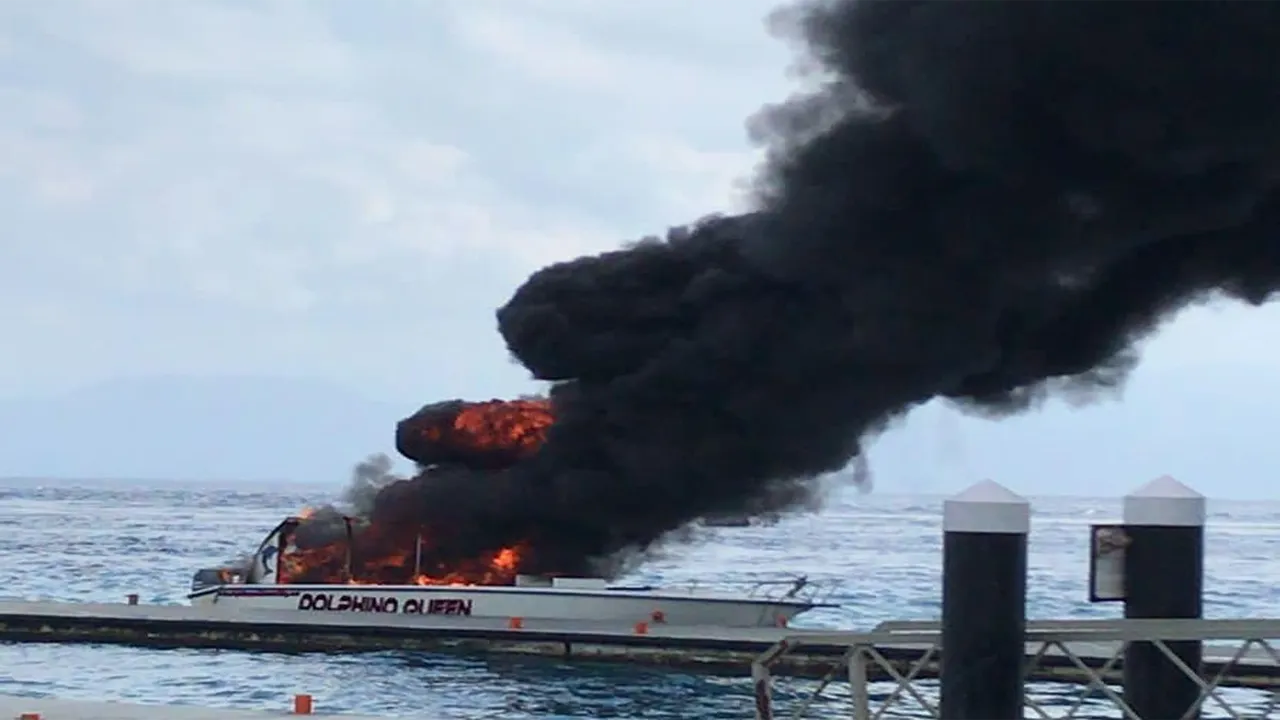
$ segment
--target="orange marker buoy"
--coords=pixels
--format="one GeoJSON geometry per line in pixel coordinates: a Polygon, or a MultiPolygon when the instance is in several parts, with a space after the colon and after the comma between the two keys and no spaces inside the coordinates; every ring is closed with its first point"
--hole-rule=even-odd
{"type": "Polygon", "coordinates": [[[511,617],[508,621],[508,628],[513,629],[521,629],[523,626],[523,617],[511,617]]]}
{"type": "Polygon", "coordinates": [[[23,713],[19,716],[19,720],[41,720],[41,717],[40,713],[23,713]]]}
{"type": "Polygon", "coordinates": [[[293,713],[297,715],[310,715],[313,711],[313,699],[311,695],[307,694],[296,694],[294,697],[294,706],[293,713]]]}
{"type": "Polygon", "coordinates": [[[135,593],[127,595],[126,599],[128,605],[138,605],[139,599],[139,595],[135,593]]]}
{"type": "Polygon", "coordinates": [[[651,620],[655,623],[665,623],[665,613],[660,610],[656,610],[651,613],[651,620]]]}
{"type": "Polygon", "coordinates": [[[647,634],[648,630],[648,623],[644,622],[639,622],[635,624],[634,629],[635,634],[647,634]]]}

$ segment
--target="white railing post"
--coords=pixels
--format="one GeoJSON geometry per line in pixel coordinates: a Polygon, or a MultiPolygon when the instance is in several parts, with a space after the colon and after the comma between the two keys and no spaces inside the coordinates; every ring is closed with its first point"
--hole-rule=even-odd
{"type": "Polygon", "coordinates": [[[854,720],[871,720],[868,671],[868,662],[866,654],[860,646],[855,646],[849,659],[848,668],[849,680],[852,703],[852,712],[854,720]]]}
{"type": "Polygon", "coordinates": [[[771,684],[771,675],[765,663],[758,659],[753,662],[751,671],[754,694],[755,720],[773,720],[771,684]]]}

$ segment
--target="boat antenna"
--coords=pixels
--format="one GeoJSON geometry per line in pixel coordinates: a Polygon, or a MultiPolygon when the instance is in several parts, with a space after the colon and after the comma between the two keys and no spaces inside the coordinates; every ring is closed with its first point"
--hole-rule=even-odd
{"type": "Polygon", "coordinates": [[[784,596],[786,598],[794,598],[799,591],[808,585],[807,575],[800,575],[794,582],[792,586],[784,596]]]}
{"type": "Polygon", "coordinates": [[[350,582],[353,578],[353,546],[354,538],[352,518],[344,515],[342,518],[345,527],[346,537],[346,550],[344,564],[344,582],[350,582]]]}

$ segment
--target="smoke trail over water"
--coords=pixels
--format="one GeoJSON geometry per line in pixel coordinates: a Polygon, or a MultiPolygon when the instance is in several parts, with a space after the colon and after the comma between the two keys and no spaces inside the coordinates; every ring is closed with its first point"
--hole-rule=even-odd
{"type": "Polygon", "coordinates": [[[537,453],[507,467],[444,467],[386,489],[374,505],[373,521],[430,528],[441,556],[464,556],[522,542],[534,549],[521,560],[529,571],[586,572],[603,559],[644,547],[710,511],[765,511],[805,502],[816,478],[858,458],[863,440],[909,409],[936,397],[991,416],[1017,412],[1056,392],[1080,397],[1118,386],[1136,361],[1132,347],[1173,310],[1215,294],[1261,304],[1279,284],[1280,66],[1280,4],[1239,2],[891,2],[802,2],[773,18],[816,67],[809,92],[760,111],[749,128],[768,156],[755,182],[755,210],[742,216],[710,218],[615,251],[549,266],[530,277],[496,314],[509,350],[536,378],[552,382],[550,427],[537,453]]]}

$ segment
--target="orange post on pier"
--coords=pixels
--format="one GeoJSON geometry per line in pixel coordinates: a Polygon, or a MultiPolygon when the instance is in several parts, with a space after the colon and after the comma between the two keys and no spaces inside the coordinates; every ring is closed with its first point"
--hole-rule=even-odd
{"type": "Polygon", "coordinates": [[[519,629],[523,628],[523,617],[511,617],[508,621],[508,628],[513,629],[519,629]]]}

